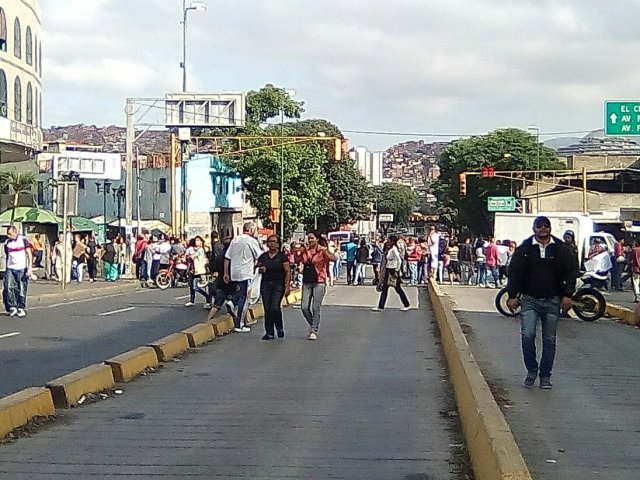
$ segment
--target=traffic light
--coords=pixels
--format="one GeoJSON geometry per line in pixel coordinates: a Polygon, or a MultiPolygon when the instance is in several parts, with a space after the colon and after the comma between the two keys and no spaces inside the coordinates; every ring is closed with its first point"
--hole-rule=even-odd
{"type": "Polygon", "coordinates": [[[341,160],[342,152],[342,140],[339,138],[335,138],[334,141],[334,159],[337,161],[341,160]]]}
{"type": "Polygon", "coordinates": [[[463,173],[459,173],[459,190],[460,196],[466,196],[467,192],[466,177],[466,173],[462,172],[463,173]]]}
{"type": "Polygon", "coordinates": [[[489,167],[482,167],[482,177],[486,178],[489,177],[494,177],[495,175],[495,168],[491,166],[489,167]]]}

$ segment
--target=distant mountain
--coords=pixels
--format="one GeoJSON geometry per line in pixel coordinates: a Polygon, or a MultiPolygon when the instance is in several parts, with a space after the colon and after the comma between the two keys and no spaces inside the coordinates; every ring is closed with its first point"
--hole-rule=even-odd
{"type": "Polygon", "coordinates": [[[543,142],[544,145],[555,150],[575,144],[579,142],[583,138],[579,137],[558,137],[547,140],[543,142]]]}

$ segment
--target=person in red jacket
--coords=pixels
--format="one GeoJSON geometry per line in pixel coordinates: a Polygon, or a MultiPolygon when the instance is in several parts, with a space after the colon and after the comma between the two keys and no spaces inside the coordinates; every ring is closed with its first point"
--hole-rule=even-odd
{"type": "MultiPolygon", "coordinates": [[[[499,289],[499,255],[495,238],[490,236],[489,243],[485,249],[486,264],[487,272],[487,280],[490,273],[492,275],[494,282],[494,287],[499,289]]],[[[489,288],[488,282],[486,282],[484,287],[489,288]]]]}
{"type": "Polygon", "coordinates": [[[138,234],[136,239],[135,248],[133,259],[136,265],[136,277],[140,280],[146,282],[147,278],[146,279],[147,267],[146,262],[144,258],[144,252],[147,245],[147,233],[138,234]]]}
{"type": "Polygon", "coordinates": [[[636,240],[630,254],[630,260],[632,276],[632,282],[634,294],[634,302],[637,303],[640,301],[640,241],[636,240]]]}

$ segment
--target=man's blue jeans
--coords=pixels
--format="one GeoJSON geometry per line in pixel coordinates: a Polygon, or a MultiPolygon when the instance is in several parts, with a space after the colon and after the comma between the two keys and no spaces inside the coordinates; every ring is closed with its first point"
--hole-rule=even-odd
{"type": "Polygon", "coordinates": [[[7,268],[4,279],[5,307],[7,311],[13,308],[26,309],[28,278],[25,270],[16,270],[7,268]]]}
{"type": "Polygon", "coordinates": [[[523,295],[521,301],[521,339],[524,363],[528,372],[534,374],[539,373],[541,378],[551,376],[556,350],[556,333],[560,309],[560,298],[556,297],[541,299],[523,295]],[[536,331],[538,320],[541,324],[542,336],[542,354],[539,366],[536,355],[536,331]]]}

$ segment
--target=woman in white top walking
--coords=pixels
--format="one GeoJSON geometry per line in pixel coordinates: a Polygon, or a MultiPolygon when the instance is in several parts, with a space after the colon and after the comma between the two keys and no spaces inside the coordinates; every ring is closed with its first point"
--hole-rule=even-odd
{"type": "Polygon", "coordinates": [[[380,278],[377,288],[380,292],[379,302],[377,307],[372,308],[372,311],[380,311],[384,310],[389,288],[393,287],[398,295],[403,305],[402,311],[407,311],[411,308],[409,301],[401,286],[400,269],[402,265],[402,258],[397,247],[398,237],[392,234],[387,240],[385,247],[381,265],[380,278]]]}

